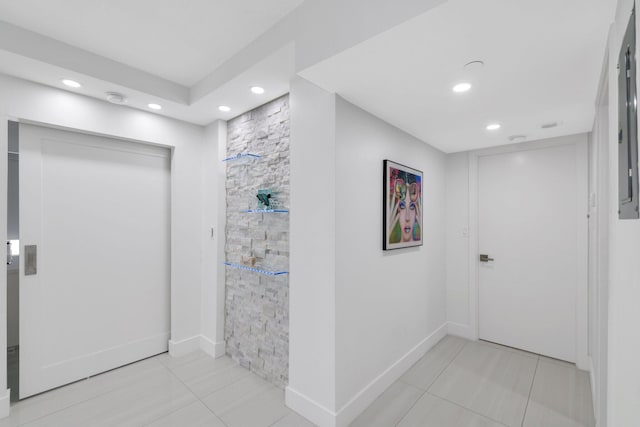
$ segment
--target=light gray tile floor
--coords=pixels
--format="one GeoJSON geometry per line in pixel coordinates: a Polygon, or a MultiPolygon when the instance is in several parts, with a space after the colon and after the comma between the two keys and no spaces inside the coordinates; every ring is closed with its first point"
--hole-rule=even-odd
{"type": "Polygon", "coordinates": [[[284,392],[239,366],[228,357],[214,359],[202,352],[196,352],[180,358],[171,357],[166,353],[107,372],[12,404],[10,417],[0,420],[0,427],[19,426],[75,427],[122,426],[184,427],[197,426],[222,427],[281,427],[292,426],[307,427],[312,425],[284,406],[284,392]]]}
{"type": "Polygon", "coordinates": [[[448,335],[442,340],[390,387],[353,422],[352,426],[486,427],[595,427],[588,373],[579,370],[572,364],[483,341],[473,342],[448,335]]]}
{"type": "MultiPolygon", "coordinates": [[[[441,341],[390,387],[352,423],[352,427],[418,426],[423,427],[591,427],[595,425],[590,395],[589,375],[570,364],[489,343],[468,341],[450,336],[441,341]]],[[[284,406],[284,392],[240,367],[227,357],[213,359],[200,351],[178,358],[163,354],[11,404],[11,416],[0,421],[0,427],[27,426],[142,426],[165,427],[177,426],[246,427],[313,427],[311,423],[284,406]]]]}

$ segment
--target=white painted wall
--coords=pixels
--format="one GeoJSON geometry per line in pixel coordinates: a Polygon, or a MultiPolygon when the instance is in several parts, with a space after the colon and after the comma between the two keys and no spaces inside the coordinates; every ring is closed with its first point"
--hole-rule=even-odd
{"type": "Polygon", "coordinates": [[[605,426],[607,416],[607,379],[609,299],[609,179],[609,136],[608,75],[605,70],[601,83],[596,108],[596,118],[590,139],[589,188],[590,197],[589,212],[589,346],[590,370],[594,413],[598,426],[605,426]]]}
{"type": "Polygon", "coordinates": [[[291,83],[290,101],[291,111],[290,178],[290,280],[289,385],[286,391],[286,404],[320,426],[329,426],[334,424],[336,399],[335,338],[336,231],[335,168],[335,96],[300,78],[294,78],[291,83]]]}
{"type": "MultiPolygon", "coordinates": [[[[200,335],[201,263],[201,247],[196,243],[201,241],[202,208],[201,191],[202,182],[201,155],[204,132],[202,128],[141,111],[109,104],[105,102],[64,91],[31,83],[0,74],[0,151],[7,152],[7,119],[11,118],[73,129],[173,147],[172,166],[172,259],[171,266],[172,288],[172,307],[171,318],[172,340],[175,349],[179,348],[181,342],[188,343],[195,336],[197,341],[200,335]]],[[[0,278],[0,348],[6,347],[6,273],[1,273],[0,278]]],[[[0,156],[0,199],[7,200],[7,156],[0,156]]],[[[6,352],[0,350],[0,384],[6,383],[6,352]]],[[[6,224],[6,209],[0,209],[0,224],[6,224]]],[[[0,396],[0,416],[5,414],[4,396],[0,396]]],[[[0,240],[6,240],[6,227],[0,227],[0,240]]]]}
{"type": "Polygon", "coordinates": [[[446,241],[446,281],[447,303],[447,319],[449,323],[449,333],[469,338],[473,337],[469,329],[470,325],[470,318],[469,271],[468,267],[469,247],[469,161],[467,152],[446,155],[446,199],[445,203],[446,209],[445,221],[446,241]]]}
{"type": "Polygon", "coordinates": [[[421,356],[429,337],[445,330],[446,321],[444,196],[445,190],[445,154],[338,97],[336,105],[335,244],[336,270],[336,406],[340,421],[349,422],[351,414],[365,402],[370,403],[368,395],[380,392],[401,374],[394,370],[395,365],[403,366],[403,360],[421,356]],[[382,187],[384,158],[423,171],[423,246],[384,252],[382,248],[382,187]]]}
{"type": "Polygon", "coordinates": [[[226,156],[226,121],[216,121],[205,128],[205,140],[202,151],[202,198],[203,202],[202,231],[202,289],[201,312],[201,349],[216,358],[225,354],[224,326],[225,276],[225,270],[221,266],[225,259],[225,238],[226,204],[225,178],[226,168],[222,161],[226,156]]]}
{"type": "Polygon", "coordinates": [[[447,320],[449,324],[449,333],[469,339],[477,339],[476,323],[473,318],[477,313],[471,305],[473,294],[469,264],[470,207],[469,180],[469,151],[446,155],[446,193],[445,206],[446,228],[446,283],[447,305],[447,320]],[[462,234],[465,228],[468,232],[466,237],[462,234]]]}
{"type": "Polygon", "coordinates": [[[381,393],[446,333],[444,206],[445,155],[364,111],[300,78],[295,78],[291,85],[290,339],[289,386],[286,391],[286,404],[320,426],[346,426],[381,393]],[[424,171],[425,188],[424,246],[387,252],[382,252],[382,175],[384,159],[390,159],[424,171]]]}
{"type": "MultiPolygon", "coordinates": [[[[619,220],[617,212],[618,176],[617,130],[618,116],[617,73],[617,60],[623,36],[634,4],[633,0],[619,0],[616,18],[610,37],[608,70],[609,76],[609,197],[609,269],[608,390],[607,425],[611,427],[630,427],[638,425],[640,400],[640,367],[638,356],[640,352],[640,312],[638,308],[640,303],[640,224],[640,220],[619,220]]],[[[636,13],[636,28],[640,28],[640,21],[636,13]]],[[[636,36],[638,40],[638,30],[636,36]]]]}

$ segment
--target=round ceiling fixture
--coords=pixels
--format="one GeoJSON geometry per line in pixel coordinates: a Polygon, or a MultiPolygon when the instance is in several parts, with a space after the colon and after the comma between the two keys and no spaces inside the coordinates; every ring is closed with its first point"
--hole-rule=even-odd
{"type": "Polygon", "coordinates": [[[63,79],[62,82],[65,85],[69,87],[76,88],[80,88],[83,86],[78,82],[73,80],[67,79],[63,79]]]}
{"type": "Polygon", "coordinates": [[[473,86],[469,83],[465,82],[457,84],[453,87],[453,91],[456,93],[463,93],[469,91],[472,87],[473,86]]]}
{"type": "Polygon", "coordinates": [[[257,94],[264,94],[265,90],[265,89],[259,86],[252,86],[251,89],[252,93],[257,94]]]}
{"type": "Polygon", "coordinates": [[[228,106],[224,105],[220,105],[218,108],[219,110],[223,112],[227,112],[231,111],[231,108],[228,106]]]}
{"type": "Polygon", "coordinates": [[[150,109],[157,110],[161,110],[162,108],[162,106],[158,104],[153,103],[149,103],[148,106],[150,109]]]}
{"type": "Polygon", "coordinates": [[[121,105],[126,103],[128,101],[127,100],[126,96],[120,93],[116,92],[106,92],[106,98],[108,102],[121,105]]]}
{"type": "Polygon", "coordinates": [[[512,135],[508,137],[508,140],[512,142],[522,142],[526,140],[526,135],[512,135]]]}
{"type": "Polygon", "coordinates": [[[560,124],[557,122],[548,122],[550,123],[545,123],[540,126],[543,129],[548,129],[553,128],[558,126],[560,124]]]}
{"type": "Polygon", "coordinates": [[[490,131],[495,131],[500,129],[501,127],[502,126],[498,123],[493,123],[486,126],[486,129],[490,131]]]}

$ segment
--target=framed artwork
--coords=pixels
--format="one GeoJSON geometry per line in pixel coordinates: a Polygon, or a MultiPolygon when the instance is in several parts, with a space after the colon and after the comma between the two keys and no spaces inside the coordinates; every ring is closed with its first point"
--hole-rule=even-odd
{"type": "Polygon", "coordinates": [[[383,250],[390,250],[423,245],[422,229],[423,221],[423,188],[422,184],[423,178],[423,172],[388,160],[384,160],[383,189],[383,250]]]}

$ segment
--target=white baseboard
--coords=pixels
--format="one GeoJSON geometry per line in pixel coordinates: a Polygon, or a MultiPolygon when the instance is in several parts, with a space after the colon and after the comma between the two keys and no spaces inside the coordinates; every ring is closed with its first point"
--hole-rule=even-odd
{"type": "Polygon", "coordinates": [[[588,371],[591,369],[591,365],[589,356],[586,354],[580,354],[580,352],[577,356],[576,364],[577,368],[584,371],[588,371]]]}
{"type": "Polygon", "coordinates": [[[290,387],[287,387],[285,397],[286,405],[320,427],[346,427],[372,403],[391,385],[438,342],[447,335],[448,324],[445,323],[423,340],[374,379],[339,410],[335,413],[290,387]]]}
{"type": "Polygon", "coordinates": [[[447,335],[447,324],[445,323],[423,340],[382,373],[365,387],[337,412],[336,427],[346,427],[372,403],[378,397],[432,348],[436,344],[447,335]]]}
{"type": "Polygon", "coordinates": [[[6,389],[2,396],[0,396],[0,419],[8,417],[10,412],[10,389],[6,389]]]}
{"type": "Polygon", "coordinates": [[[449,335],[451,335],[471,340],[477,340],[478,338],[472,332],[470,326],[454,322],[447,322],[447,330],[449,335]]]}
{"type": "Polygon", "coordinates": [[[285,391],[285,404],[290,408],[304,417],[319,427],[336,427],[336,414],[330,410],[299,392],[288,386],[285,391]]]}
{"type": "Polygon", "coordinates": [[[215,342],[201,334],[200,339],[200,349],[212,357],[217,358],[226,355],[226,343],[223,341],[219,342],[215,342]]]}
{"type": "Polygon", "coordinates": [[[200,349],[200,335],[199,335],[179,341],[169,340],[169,354],[174,357],[180,357],[200,349]]]}

